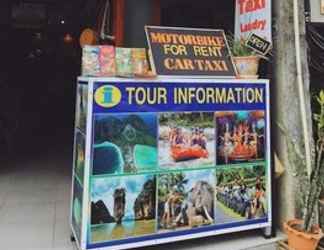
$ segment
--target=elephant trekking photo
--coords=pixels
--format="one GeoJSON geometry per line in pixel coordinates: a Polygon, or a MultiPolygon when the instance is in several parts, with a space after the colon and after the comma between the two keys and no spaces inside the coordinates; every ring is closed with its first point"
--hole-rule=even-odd
{"type": "Polygon", "coordinates": [[[213,170],[198,170],[194,171],[181,172],[162,174],[159,176],[158,191],[158,227],[159,231],[165,231],[181,229],[187,229],[214,224],[214,200],[215,174],[213,170]]]}
{"type": "Polygon", "coordinates": [[[267,210],[268,206],[266,196],[266,183],[265,168],[261,165],[251,167],[249,166],[243,167],[229,168],[223,168],[217,171],[216,204],[216,223],[223,224],[238,221],[263,218],[267,216],[267,210]]]}

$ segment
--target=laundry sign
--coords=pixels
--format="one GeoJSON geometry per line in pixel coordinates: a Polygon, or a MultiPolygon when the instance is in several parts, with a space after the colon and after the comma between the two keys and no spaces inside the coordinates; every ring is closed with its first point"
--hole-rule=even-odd
{"type": "Polygon", "coordinates": [[[253,33],[262,38],[272,43],[271,20],[271,0],[236,0],[235,33],[235,39],[242,39],[247,40],[251,33],[253,33]]]}

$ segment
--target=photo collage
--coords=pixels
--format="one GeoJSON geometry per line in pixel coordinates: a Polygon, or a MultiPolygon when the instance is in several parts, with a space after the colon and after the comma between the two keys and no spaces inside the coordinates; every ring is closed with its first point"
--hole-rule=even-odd
{"type": "Polygon", "coordinates": [[[86,137],[86,122],[87,118],[88,94],[88,86],[83,84],[79,84],[77,88],[77,93],[75,123],[75,131],[74,162],[74,173],[75,177],[81,186],[83,187],[84,174],[85,162],[86,137]]]}
{"type": "Polygon", "coordinates": [[[73,190],[72,213],[72,222],[75,233],[78,240],[80,239],[81,234],[82,222],[83,192],[84,175],[85,167],[86,134],[87,104],[88,106],[88,85],[82,84],[78,84],[77,88],[76,113],[75,128],[74,157],[73,182],[73,190]]]}
{"type": "Polygon", "coordinates": [[[266,219],[268,214],[266,148],[266,119],[264,110],[250,111],[217,112],[139,113],[94,114],[92,173],[90,186],[91,192],[91,204],[90,243],[97,243],[169,232],[233,223],[240,223],[249,220],[266,219]]]}

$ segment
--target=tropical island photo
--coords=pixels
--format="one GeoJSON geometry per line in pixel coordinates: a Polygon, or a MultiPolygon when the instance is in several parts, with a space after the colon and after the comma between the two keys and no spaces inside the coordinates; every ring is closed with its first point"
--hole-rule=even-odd
{"type": "Polygon", "coordinates": [[[72,211],[72,223],[74,227],[74,228],[78,238],[79,237],[81,236],[82,220],[83,199],[83,187],[81,186],[79,181],[75,178],[74,177],[73,186],[73,192],[72,211]]]}
{"type": "Polygon", "coordinates": [[[88,86],[84,84],[79,84],[77,88],[76,108],[75,127],[80,129],[83,133],[86,133],[86,122],[87,118],[88,100],[88,86]]]}
{"type": "Polygon", "coordinates": [[[84,175],[85,161],[85,151],[86,147],[85,142],[85,136],[80,130],[76,129],[75,135],[74,160],[74,173],[81,185],[83,186],[84,175]]]}
{"type": "Polygon", "coordinates": [[[91,200],[91,242],[100,242],[150,234],[154,233],[156,228],[155,212],[156,210],[156,178],[152,175],[135,175],[131,176],[118,177],[98,178],[92,179],[91,200]]]}
{"type": "Polygon", "coordinates": [[[153,170],[157,167],[157,119],[156,115],[148,113],[138,113],[134,114],[120,114],[116,115],[110,114],[95,115],[94,138],[93,174],[98,175],[109,174],[128,173],[149,172],[153,170]]]}

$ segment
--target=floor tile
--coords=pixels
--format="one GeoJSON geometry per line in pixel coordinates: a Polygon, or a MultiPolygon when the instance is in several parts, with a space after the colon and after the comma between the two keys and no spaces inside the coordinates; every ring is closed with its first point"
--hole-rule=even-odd
{"type": "Polygon", "coordinates": [[[21,189],[27,190],[44,189],[52,189],[56,188],[61,180],[59,175],[53,171],[42,170],[40,171],[34,171],[30,172],[22,173],[14,177],[14,184],[12,187],[12,190],[23,190],[21,189]],[[15,185],[15,184],[19,183],[19,185],[15,185]]]}
{"type": "Polygon", "coordinates": [[[53,225],[49,225],[48,223],[41,223],[37,225],[30,224],[22,222],[17,224],[1,224],[0,228],[1,242],[1,249],[11,250],[20,249],[22,250],[30,248],[31,249],[49,249],[52,247],[53,237],[53,225]]]}
{"type": "Polygon", "coordinates": [[[247,249],[245,250],[276,250],[277,248],[276,249],[276,244],[268,244],[270,245],[260,246],[259,246],[247,249]]]}
{"type": "Polygon", "coordinates": [[[232,234],[228,234],[215,236],[193,240],[189,240],[181,242],[178,242],[155,246],[150,247],[140,248],[137,250],[163,250],[167,249],[182,250],[202,250],[200,249],[209,250],[266,250],[274,250],[275,242],[280,239],[284,236],[280,233],[277,238],[274,238],[266,240],[261,234],[260,230],[253,230],[232,234]]]}
{"type": "Polygon", "coordinates": [[[62,187],[62,186],[57,188],[55,191],[56,195],[55,193],[55,201],[68,202],[71,200],[71,185],[69,184],[70,185],[66,185],[62,187]]]}
{"type": "MultiPolygon", "coordinates": [[[[70,237],[71,231],[69,226],[72,165],[71,160],[67,155],[57,157],[49,152],[34,160],[22,161],[20,166],[14,166],[0,172],[0,229],[1,249],[8,250],[76,250],[75,244],[70,242],[70,237]]],[[[259,232],[254,231],[208,238],[203,240],[195,240],[145,248],[140,250],[163,250],[167,249],[182,250],[230,250],[274,250],[273,239],[269,241],[265,240],[259,232]]]]}
{"type": "Polygon", "coordinates": [[[54,189],[38,189],[36,185],[34,189],[30,188],[22,189],[18,190],[14,189],[15,190],[9,190],[6,197],[5,203],[9,205],[19,204],[34,203],[39,205],[39,204],[52,202],[56,201],[54,199],[56,195],[56,190],[54,189]]]}
{"type": "Polygon", "coordinates": [[[55,247],[51,249],[53,250],[78,250],[76,246],[73,244],[74,245],[63,247],[55,247]]]}
{"type": "Polygon", "coordinates": [[[55,218],[55,203],[18,203],[16,204],[6,203],[3,207],[0,214],[0,218],[1,224],[17,224],[22,223],[31,224],[36,225],[34,224],[44,223],[48,225],[53,225],[55,218]]]}
{"type": "Polygon", "coordinates": [[[11,172],[10,173],[6,172],[0,172],[0,190],[3,192],[8,191],[14,184],[14,180],[15,174],[11,172]]]}
{"type": "Polygon", "coordinates": [[[56,221],[61,220],[67,220],[68,222],[70,215],[70,200],[66,201],[56,201],[55,204],[55,219],[56,221]]]}
{"type": "Polygon", "coordinates": [[[53,244],[53,248],[66,247],[73,247],[73,244],[75,244],[70,241],[71,230],[69,224],[67,220],[57,220],[55,223],[54,235],[53,244]]]}

